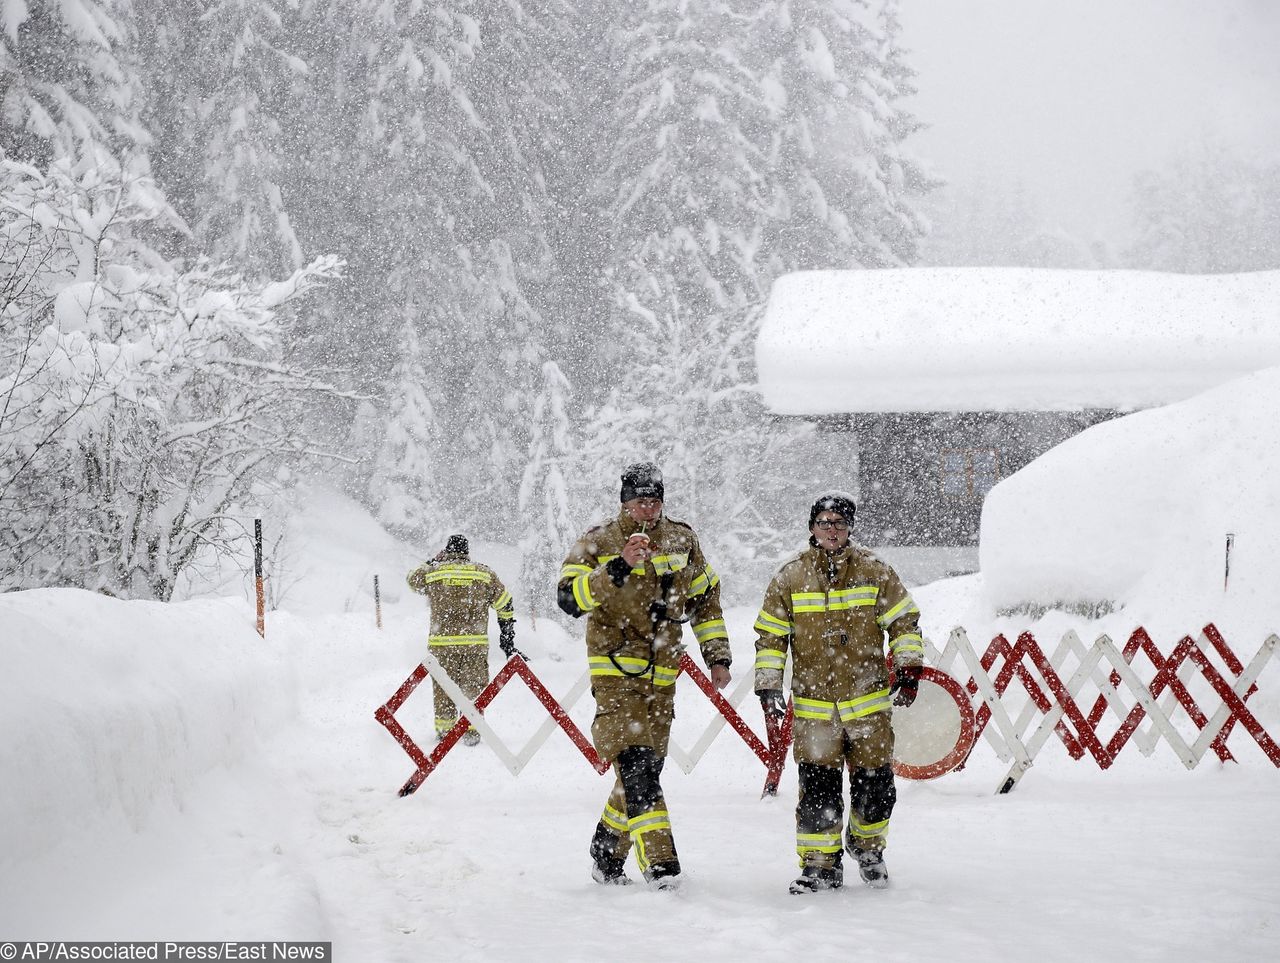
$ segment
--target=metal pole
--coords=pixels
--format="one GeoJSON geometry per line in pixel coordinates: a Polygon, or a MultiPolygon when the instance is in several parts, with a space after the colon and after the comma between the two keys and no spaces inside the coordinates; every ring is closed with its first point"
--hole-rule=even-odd
{"type": "Polygon", "coordinates": [[[379,581],[379,577],[376,573],[373,577],[374,583],[375,612],[376,622],[376,627],[382,629],[382,622],[379,581]]]}
{"type": "Polygon", "coordinates": [[[1227,590],[1230,571],[1231,554],[1233,546],[1235,533],[1226,533],[1226,541],[1224,563],[1224,592],[1227,590]]]}
{"type": "Polygon", "coordinates": [[[256,628],[259,635],[265,638],[265,607],[263,575],[262,519],[254,519],[254,534],[256,606],[257,616],[256,628]]]}

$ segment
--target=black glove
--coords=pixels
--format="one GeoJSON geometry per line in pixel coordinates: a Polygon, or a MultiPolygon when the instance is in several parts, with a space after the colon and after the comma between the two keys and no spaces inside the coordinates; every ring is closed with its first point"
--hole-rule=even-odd
{"type": "Polygon", "coordinates": [[[919,665],[909,665],[895,668],[895,677],[890,694],[895,696],[893,702],[895,706],[908,707],[912,705],[916,698],[923,667],[919,665]]]}
{"type": "Polygon", "coordinates": [[[515,639],[514,622],[510,621],[499,622],[500,632],[500,638],[499,645],[504,655],[509,658],[513,655],[517,655],[525,662],[529,661],[527,656],[515,646],[515,639]]]}
{"type": "Polygon", "coordinates": [[[782,691],[777,689],[769,689],[758,692],[763,712],[766,717],[781,719],[786,716],[787,707],[782,691]]]}
{"type": "Polygon", "coordinates": [[[616,587],[622,587],[625,583],[631,572],[631,566],[621,556],[617,556],[609,561],[605,567],[607,573],[616,587]]]}

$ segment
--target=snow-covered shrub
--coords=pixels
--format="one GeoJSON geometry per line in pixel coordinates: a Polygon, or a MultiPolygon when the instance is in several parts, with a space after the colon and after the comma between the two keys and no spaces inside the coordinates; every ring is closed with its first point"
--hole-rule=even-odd
{"type": "Polygon", "coordinates": [[[284,362],[278,308],[337,271],[336,260],[323,257],[279,284],[255,285],[224,267],[203,263],[185,269],[162,258],[146,242],[146,229],[173,216],[149,180],[129,178],[108,157],[55,161],[45,172],[0,156],[0,546],[0,576],[7,587],[74,585],[132,597],[168,599],[178,573],[240,531],[227,512],[258,483],[269,479],[274,459],[303,450],[297,413],[303,395],[322,386],[284,362]]]}

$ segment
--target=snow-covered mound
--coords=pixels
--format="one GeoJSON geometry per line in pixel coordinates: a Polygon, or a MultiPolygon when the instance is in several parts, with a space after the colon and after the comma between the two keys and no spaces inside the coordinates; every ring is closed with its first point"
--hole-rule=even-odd
{"type": "Polygon", "coordinates": [[[1274,590],[1280,579],[1280,433],[1276,429],[1276,414],[1280,409],[1280,368],[1272,368],[1228,383],[1185,401],[1100,424],[1061,444],[994,487],[984,505],[980,544],[981,584],[987,600],[996,609],[1066,605],[1123,607],[1133,623],[1153,615],[1182,623],[1184,632],[1210,621],[1237,620],[1237,627],[1252,633],[1277,630],[1274,590]],[[1228,537],[1231,543],[1229,579],[1226,572],[1228,537]]]}
{"type": "Polygon", "coordinates": [[[0,595],[0,732],[4,790],[0,795],[0,852],[13,859],[47,849],[73,827],[85,830],[104,818],[136,831],[159,802],[182,807],[195,781],[215,767],[234,765],[282,720],[297,717],[296,685],[277,644],[256,635],[254,610],[239,600],[200,600],[174,604],[119,600],[75,589],[44,589],[0,595]]]}

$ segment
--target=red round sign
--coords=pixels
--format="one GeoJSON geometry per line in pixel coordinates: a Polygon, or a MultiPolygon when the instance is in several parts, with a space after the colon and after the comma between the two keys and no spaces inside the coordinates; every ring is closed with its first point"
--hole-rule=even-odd
{"type": "Polygon", "coordinates": [[[892,721],[895,737],[893,772],[900,777],[920,780],[936,778],[952,770],[967,757],[975,738],[975,717],[967,692],[955,679],[940,670],[924,667],[917,697],[911,707],[893,707],[892,721]]]}

